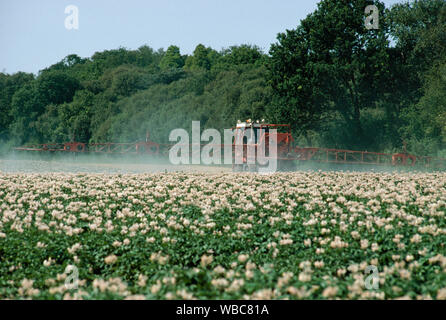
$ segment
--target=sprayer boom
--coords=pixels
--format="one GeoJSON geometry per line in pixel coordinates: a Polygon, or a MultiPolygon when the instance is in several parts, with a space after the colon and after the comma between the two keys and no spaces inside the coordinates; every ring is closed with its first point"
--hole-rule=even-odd
{"type": "MultiPolygon", "coordinates": [[[[257,153],[260,145],[268,148],[269,142],[269,129],[277,129],[277,159],[280,169],[293,169],[298,162],[311,162],[356,165],[371,165],[376,166],[385,165],[389,166],[420,167],[442,169],[446,168],[446,159],[411,155],[404,148],[403,152],[392,154],[364,151],[307,147],[293,146],[294,140],[291,133],[291,126],[287,124],[274,124],[254,123],[249,121],[244,123],[239,122],[233,129],[234,135],[232,147],[235,152],[235,141],[238,135],[246,136],[247,130],[253,132],[253,139],[243,142],[243,164],[233,165],[233,171],[257,171],[257,165],[247,165],[247,147],[254,147],[257,153]]],[[[72,142],[48,144],[37,144],[14,148],[18,151],[35,152],[82,153],[105,154],[126,154],[156,156],[168,156],[169,151],[173,144],[161,144],[151,141],[149,133],[147,132],[145,141],[130,143],[92,143],[72,142]]],[[[222,144],[213,146],[224,150],[225,146],[222,144]]]]}

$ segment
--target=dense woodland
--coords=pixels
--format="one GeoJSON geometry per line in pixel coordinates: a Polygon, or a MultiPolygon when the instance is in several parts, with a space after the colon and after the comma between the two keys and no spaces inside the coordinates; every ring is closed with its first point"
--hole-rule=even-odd
{"type": "Polygon", "coordinates": [[[0,73],[0,138],[4,153],[9,148],[27,143],[64,142],[73,139],[84,142],[130,142],[144,139],[146,130],[150,131],[152,140],[166,143],[170,131],[175,128],[190,128],[192,120],[200,120],[202,128],[224,129],[232,126],[240,119],[264,119],[269,122],[291,124],[297,141],[302,147],[308,145],[390,152],[401,150],[402,142],[406,140],[409,152],[422,155],[446,156],[446,0],[427,0],[404,2],[387,9],[380,1],[352,0],[323,0],[318,5],[318,9],[299,22],[296,28],[279,34],[267,53],[252,45],[235,46],[219,51],[199,44],[191,55],[183,55],[177,46],[156,50],[146,45],[136,50],[118,49],[98,52],[88,59],[74,54],[41,71],[37,75],[20,72],[13,74],[0,73]],[[373,2],[380,8],[379,30],[369,30],[364,27],[364,8],[373,2]]]}

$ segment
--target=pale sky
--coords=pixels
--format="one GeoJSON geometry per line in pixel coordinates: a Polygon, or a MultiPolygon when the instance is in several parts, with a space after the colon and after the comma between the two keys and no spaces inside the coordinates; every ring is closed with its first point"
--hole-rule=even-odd
{"type": "MultiPolygon", "coordinates": [[[[275,42],[277,33],[296,27],[303,18],[316,9],[317,0],[136,0],[0,0],[0,72],[14,73],[18,71],[25,71],[34,73],[59,61],[69,54],[77,54],[82,57],[89,57],[98,51],[115,49],[121,46],[130,49],[136,49],[145,44],[155,49],[166,48],[173,44],[179,46],[183,55],[192,53],[196,45],[200,43],[218,50],[234,45],[245,44],[257,45],[267,52],[271,43],[275,42]],[[79,10],[79,28],[75,30],[65,29],[65,8],[70,5],[75,5],[79,10]]],[[[385,0],[384,3],[388,6],[403,0],[385,0]]]]}

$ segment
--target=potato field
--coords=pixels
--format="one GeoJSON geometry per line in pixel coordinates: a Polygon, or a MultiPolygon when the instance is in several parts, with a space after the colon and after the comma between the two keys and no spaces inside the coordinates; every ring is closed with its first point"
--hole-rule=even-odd
{"type": "Polygon", "coordinates": [[[83,173],[0,173],[0,299],[446,299],[446,173],[396,173],[303,171],[268,175],[223,173],[149,173],[127,174],[83,173]]]}

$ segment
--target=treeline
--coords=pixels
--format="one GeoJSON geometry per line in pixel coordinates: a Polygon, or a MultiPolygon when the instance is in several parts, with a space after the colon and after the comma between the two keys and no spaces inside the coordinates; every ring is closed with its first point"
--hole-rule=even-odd
{"type": "Polygon", "coordinates": [[[127,50],[123,48],[97,53],[87,60],[71,54],[61,62],[41,71],[36,78],[31,74],[18,73],[13,75],[1,75],[1,114],[0,127],[2,139],[14,144],[46,142],[60,142],[74,139],[85,142],[102,142],[106,141],[127,142],[145,139],[146,131],[150,131],[153,140],[166,143],[170,131],[175,128],[189,128],[192,120],[200,120],[203,127],[226,128],[235,124],[237,119],[260,118],[271,101],[272,92],[267,80],[266,62],[268,57],[257,48],[245,45],[234,47],[219,52],[198,44],[192,56],[181,55],[178,47],[172,45],[165,51],[155,51],[146,45],[136,50],[127,50]]]}
{"type": "Polygon", "coordinates": [[[318,5],[318,9],[304,19],[296,29],[279,34],[268,54],[251,45],[235,46],[219,51],[199,44],[191,55],[182,55],[178,47],[172,45],[165,51],[144,46],[136,50],[119,49],[95,53],[91,58],[82,58],[73,54],[34,75],[20,72],[15,74],[0,74],[0,139],[7,148],[27,143],[60,142],[72,140],[87,142],[127,142],[143,140],[148,129],[154,142],[167,142],[169,132],[176,128],[190,128],[192,120],[200,120],[202,128],[228,129],[240,119],[263,119],[277,123],[291,123],[298,144],[331,147],[388,151],[401,150],[402,140],[407,142],[409,151],[419,154],[446,156],[446,18],[446,2],[442,0],[411,1],[386,8],[380,1],[352,0],[323,0],[318,5]],[[364,27],[364,7],[374,3],[379,9],[379,29],[369,30],[364,27]]]}

